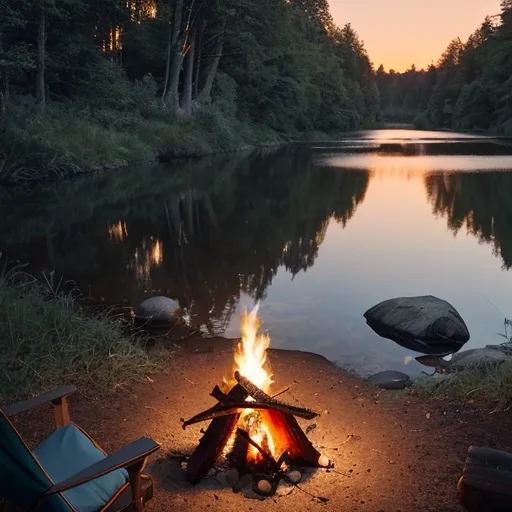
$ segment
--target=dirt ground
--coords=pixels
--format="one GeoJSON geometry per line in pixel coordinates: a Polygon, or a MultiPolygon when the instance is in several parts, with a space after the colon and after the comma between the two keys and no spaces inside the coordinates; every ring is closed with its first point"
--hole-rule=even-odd
{"type": "MultiPolygon", "coordinates": [[[[313,422],[317,425],[308,436],[317,448],[335,463],[334,471],[318,470],[300,485],[306,492],[329,500],[322,503],[296,488],[291,494],[261,501],[247,498],[209,478],[195,488],[186,482],[179,461],[170,455],[191,453],[199,440],[201,424],[182,430],[180,418],[187,419],[216,403],[209,395],[214,386],[232,372],[233,341],[221,339],[201,339],[188,342],[170,356],[167,373],[154,375],[143,384],[120,389],[108,398],[98,399],[75,395],[70,402],[72,419],[90,433],[109,453],[141,436],[148,436],[161,443],[162,449],[154,455],[147,469],[155,475],[156,485],[155,497],[148,506],[148,512],[173,511],[305,511],[369,511],[404,512],[427,511],[443,512],[463,510],[456,501],[456,485],[464,464],[467,449],[472,443],[512,451],[512,414],[508,412],[493,413],[481,405],[455,403],[449,400],[424,398],[409,392],[382,391],[338,368],[321,356],[297,351],[270,350],[270,359],[275,382],[273,389],[277,391],[290,384],[291,390],[280,398],[285,401],[322,411],[321,416],[310,422],[301,422],[304,428],[313,422]]],[[[48,409],[23,415],[16,422],[31,444],[36,443],[53,425],[48,409]]]]}

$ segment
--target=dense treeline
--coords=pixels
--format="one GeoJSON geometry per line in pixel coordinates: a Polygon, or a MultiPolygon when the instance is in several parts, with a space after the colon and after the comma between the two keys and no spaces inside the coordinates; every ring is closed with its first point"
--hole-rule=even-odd
{"type": "Polygon", "coordinates": [[[385,122],[394,123],[412,123],[418,114],[426,110],[436,82],[437,70],[433,65],[429,67],[427,71],[423,70],[419,70],[413,65],[406,71],[402,73],[398,73],[391,69],[389,72],[385,72],[382,65],[376,70],[376,80],[379,89],[381,101],[381,116],[385,122]]]}
{"type": "Polygon", "coordinates": [[[0,174],[24,176],[43,161],[56,173],[73,165],[118,163],[149,156],[156,151],[169,155],[227,149],[260,139],[353,129],[375,121],[379,112],[378,93],[370,60],[358,36],[349,24],[342,28],[336,27],[329,13],[327,0],[113,0],[0,0],[0,111],[1,121],[0,174]]]}
{"type": "Polygon", "coordinates": [[[501,5],[501,13],[495,16],[487,17],[464,44],[459,38],[452,40],[435,67],[431,66],[426,70],[418,71],[413,67],[404,73],[384,72],[383,68],[378,68],[376,78],[382,98],[383,117],[391,121],[413,122],[419,128],[449,128],[463,130],[492,131],[508,135],[512,134],[512,97],[511,92],[512,81],[512,0],[502,0],[501,5]]]}

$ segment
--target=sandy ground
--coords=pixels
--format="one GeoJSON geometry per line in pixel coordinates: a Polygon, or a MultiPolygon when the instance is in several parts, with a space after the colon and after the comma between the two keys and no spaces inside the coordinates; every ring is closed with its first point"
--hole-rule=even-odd
{"type": "MultiPolygon", "coordinates": [[[[296,489],[290,495],[268,498],[264,501],[248,499],[211,479],[194,488],[186,482],[178,460],[171,455],[191,453],[199,440],[201,424],[182,430],[180,418],[188,418],[213,405],[216,401],[208,395],[214,386],[232,372],[233,342],[222,339],[189,341],[169,357],[168,372],[150,377],[154,381],[119,390],[109,398],[97,400],[78,395],[71,400],[72,419],[88,431],[109,453],[140,436],[148,436],[161,443],[162,449],[152,458],[149,468],[156,480],[156,495],[147,507],[150,512],[171,511],[306,511],[385,511],[402,512],[425,511],[445,512],[462,510],[456,500],[456,484],[462,470],[468,445],[478,444],[512,451],[512,416],[509,412],[491,413],[481,406],[415,396],[409,392],[381,391],[333,365],[321,356],[303,352],[270,350],[270,359],[277,391],[290,384],[291,390],[280,398],[285,401],[322,411],[321,416],[310,422],[301,422],[304,428],[313,422],[317,426],[308,436],[317,448],[335,463],[334,471],[318,470],[301,485],[306,492],[328,499],[323,503],[296,489]]],[[[35,443],[53,426],[47,409],[22,416],[17,423],[30,443],[35,443]]]]}

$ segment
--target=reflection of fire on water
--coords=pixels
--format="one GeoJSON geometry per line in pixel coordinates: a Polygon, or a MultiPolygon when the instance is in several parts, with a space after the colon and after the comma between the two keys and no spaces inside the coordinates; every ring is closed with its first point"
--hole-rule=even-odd
{"type": "Polygon", "coordinates": [[[108,227],[108,231],[110,239],[113,240],[122,241],[128,235],[126,223],[123,221],[118,221],[118,223],[108,227]]]}
{"type": "Polygon", "coordinates": [[[159,239],[154,240],[151,236],[149,244],[144,238],[142,242],[142,247],[135,250],[133,260],[130,265],[135,271],[137,280],[144,282],[149,282],[151,278],[150,273],[152,268],[159,266],[163,263],[163,258],[162,243],[159,239]]]}

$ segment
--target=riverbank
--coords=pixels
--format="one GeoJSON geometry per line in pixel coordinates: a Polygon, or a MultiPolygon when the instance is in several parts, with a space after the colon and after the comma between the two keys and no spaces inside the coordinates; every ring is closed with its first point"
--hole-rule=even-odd
{"type": "Polygon", "coordinates": [[[234,117],[227,116],[212,108],[204,107],[190,118],[175,117],[165,110],[149,109],[131,113],[105,110],[88,112],[71,107],[51,106],[42,118],[29,112],[14,111],[8,122],[4,123],[0,132],[2,143],[0,150],[0,184],[25,183],[45,181],[50,182],[69,177],[98,172],[157,160],[164,161],[183,156],[197,156],[234,151],[252,147],[283,143],[292,139],[263,126],[250,126],[241,122],[234,117]]]}
{"type": "MultiPolygon", "coordinates": [[[[186,483],[180,462],[198,445],[202,423],[182,430],[180,419],[190,417],[215,403],[208,393],[232,371],[234,341],[217,339],[191,339],[177,347],[166,359],[167,372],[154,374],[143,383],[123,386],[107,397],[94,399],[78,394],[70,399],[71,418],[90,433],[109,453],[143,435],[150,436],[163,446],[147,467],[157,480],[155,497],[148,507],[148,511],[173,510],[193,511],[207,508],[213,511],[234,511],[249,505],[256,512],[260,510],[351,510],[355,511],[400,510],[409,512],[449,510],[453,512],[462,511],[456,500],[456,485],[464,464],[467,448],[472,444],[495,446],[507,450],[512,449],[509,433],[512,419],[508,413],[488,414],[487,409],[445,399],[420,397],[413,393],[381,391],[340,369],[322,357],[310,353],[270,349],[269,356],[275,382],[273,389],[292,388],[280,399],[317,409],[323,414],[312,422],[301,422],[303,428],[314,425],[308,432],[308,436],[316,447],[334,462],[334,471],[318,471],[300,485],[304,490],[328,500],[321,504],[296,489],[290,494],[263,501],[251,500],[237,494],[211,477],[194,488],[186,483]]],[[[31,446],[52,429],[52,419],[45,408],[18,417],[17,424],[31,446]]]]}
{"type": "Polygon", "coordinates": [[[165,109],[148,108],[128,113],[114,110],[85,111],[72,106],[51,105],[43,117],[30,112],[14,110],[8,121],[0,127],[0,185],[24,185],[44,182],[51,183],[64,179],[153,162],[168,162],[181,157],[195,157],[241,151],[307,140],[318,140],[337,136],[314,131],[306,133],[280,133],[266,126],[246,123],[213,107],[204,106],[190,117],[173,116],[165,109]]]}
{"type": "Polygon", "coordinates": [[[18,270],[14,270],[0,275],[0,383],[0,400],[13,400],[27,397],[64,384],[74,384],[80,389],[97,395],[107,393],[124,382],[134,382],[142,380],[149,373],[162,369],[157,351],[148,349],[141,338],[130,334],[121,317],[110,315],[109,311],[97,312],[90,310],[76,301],[71,292],[60,290],[61,283],[53,283],[50,276],[46,276],[45,283],[39,283],[32,277],[18,270]]]}

